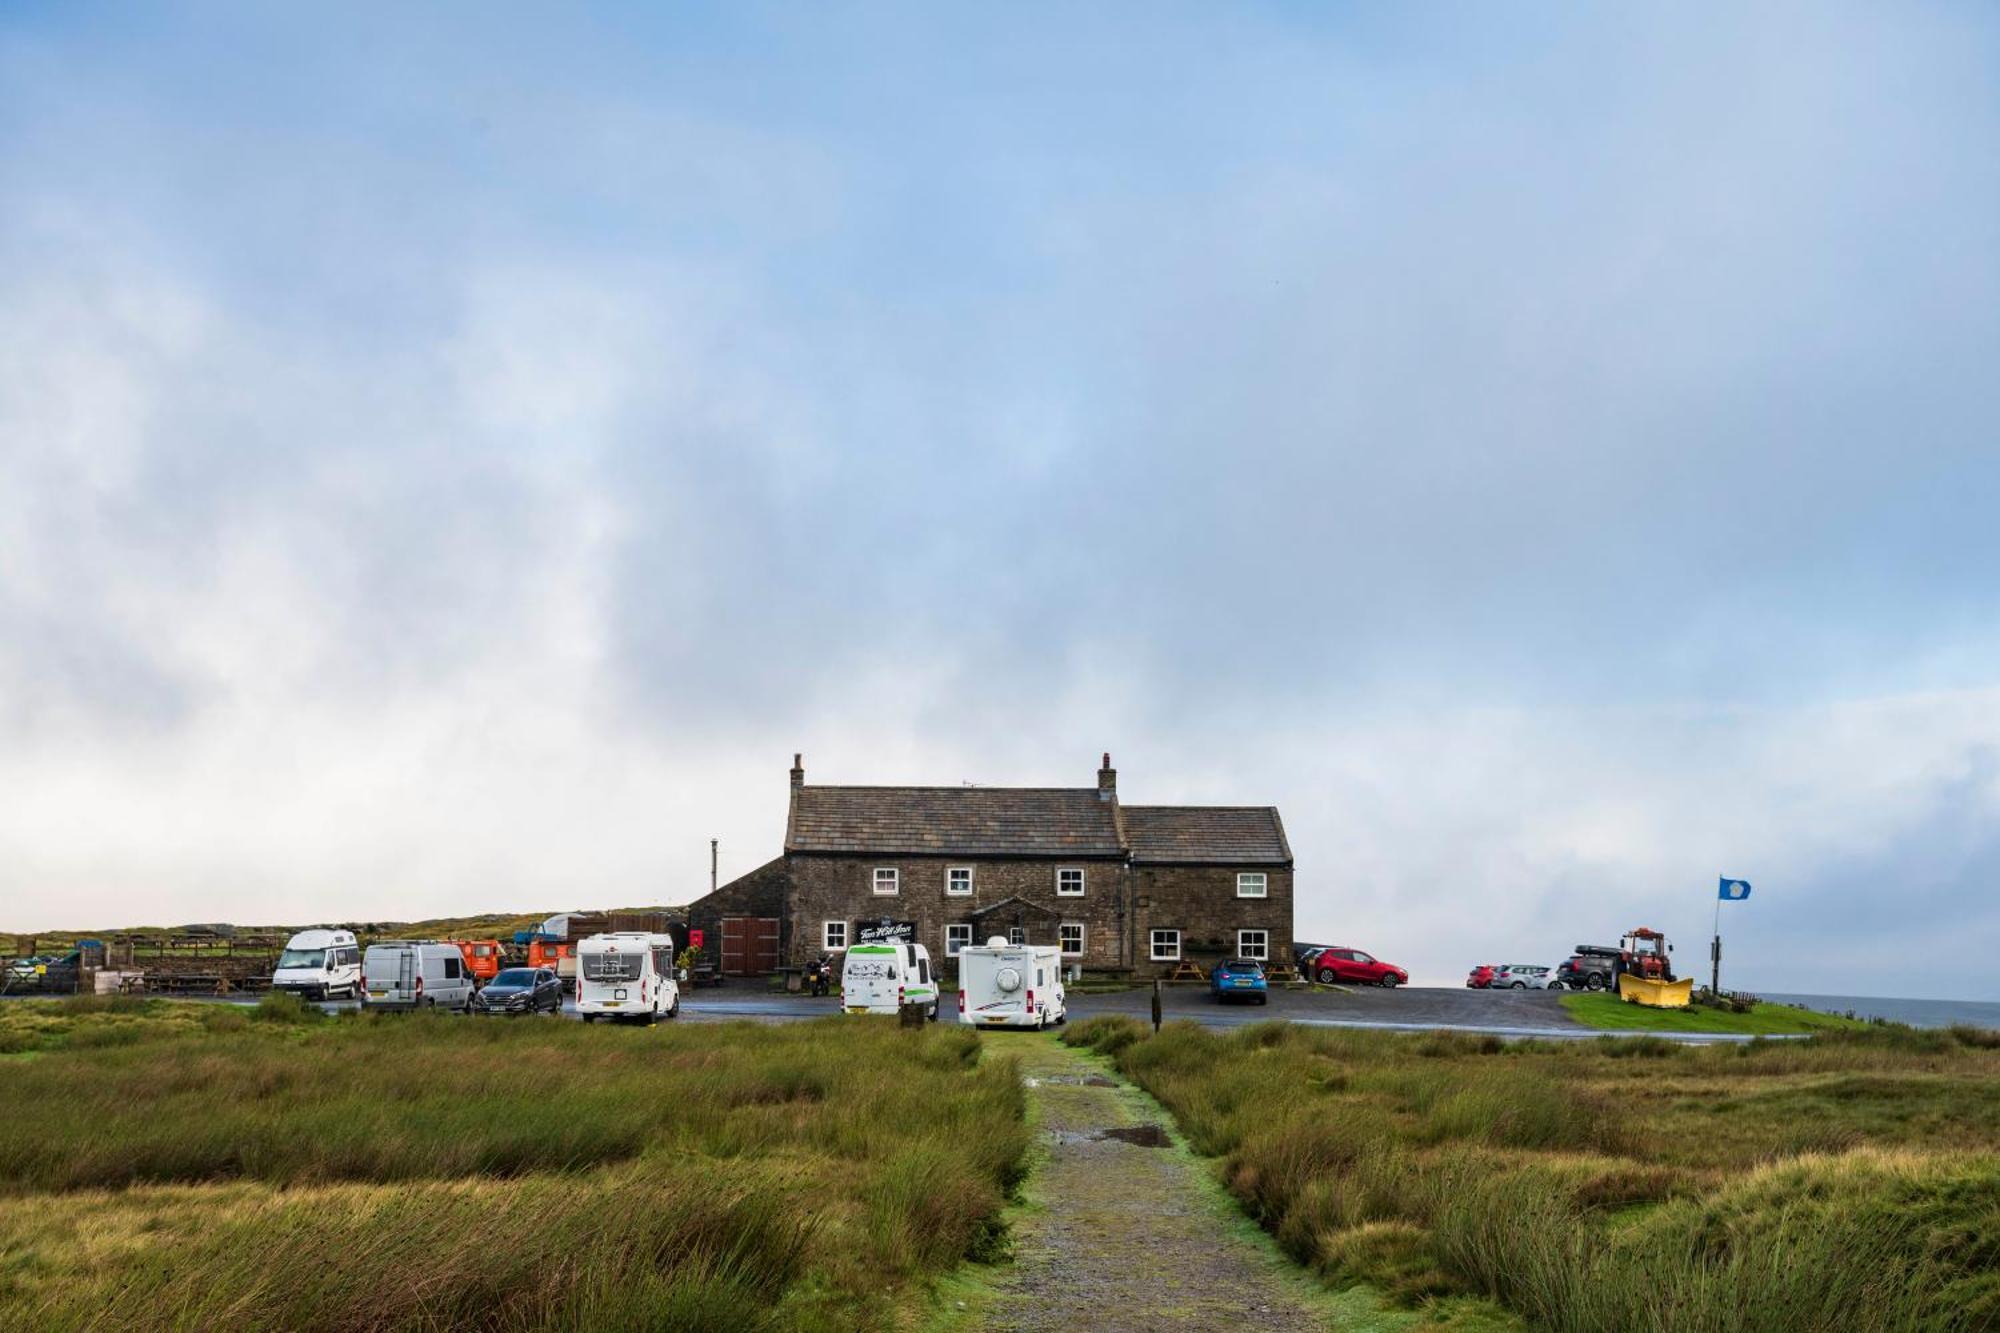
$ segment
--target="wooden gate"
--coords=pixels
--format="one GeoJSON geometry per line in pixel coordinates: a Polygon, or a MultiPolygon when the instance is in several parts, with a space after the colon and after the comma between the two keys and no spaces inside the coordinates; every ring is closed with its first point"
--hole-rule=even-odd
{"type": "Polygon", "coordinates": [[[762,976],[774,972],[778,962],[779,924],[778,918],[738,916],[726,916],[721,919],[721,972],[730,976],[762,976]]]}

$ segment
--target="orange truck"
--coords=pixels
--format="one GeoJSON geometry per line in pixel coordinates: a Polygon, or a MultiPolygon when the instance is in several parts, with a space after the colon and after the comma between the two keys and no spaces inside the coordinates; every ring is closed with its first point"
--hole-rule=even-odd
{"type": "Polygon", "coordinates": [[[555,970],[566,989],[573,989],[576,975],[575,942],[538,936],[530,940],[527,946],[528,966],[533,967],[549,967],[555,970]]]}
{"type": "Polygon", "coordinates": [[[466,968],[479,984],[483,984],[493,979],[503,966],[502,948],[498,940],[448,940],[460,950],[466,968]]]}

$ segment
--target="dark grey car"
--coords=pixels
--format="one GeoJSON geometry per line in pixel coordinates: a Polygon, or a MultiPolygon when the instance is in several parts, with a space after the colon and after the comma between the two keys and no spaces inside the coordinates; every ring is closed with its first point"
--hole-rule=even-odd
{"type": "Polygon", "coordinates": [[[521,967],[502,970],[475,995],[470,1009],[473,1014],[506,1015],[525,1015],[539,1012],[560,1013],[563,989],[554,969],[521,967]]]}

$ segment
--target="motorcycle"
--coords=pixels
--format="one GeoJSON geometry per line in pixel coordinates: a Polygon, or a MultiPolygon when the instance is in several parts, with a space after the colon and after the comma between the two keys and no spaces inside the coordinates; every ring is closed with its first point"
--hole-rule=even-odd
{"type": "Polygon", "coordinates": [[[805,970],[805,978],[812,996],[825,996],[829,994],[832,976],[832,965],[830,957],[821,956],[808,963],[805,970]]]}

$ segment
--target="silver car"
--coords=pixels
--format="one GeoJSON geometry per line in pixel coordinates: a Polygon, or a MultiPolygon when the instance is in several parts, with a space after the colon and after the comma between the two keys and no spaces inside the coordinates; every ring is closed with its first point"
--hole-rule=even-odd
{"type": "Polygon", "coordinates": [[[1549,966],[1533,965],[1503,965],[1496,970],[1488,989],[1546,989],[1553,969],[1549,966]]]}

